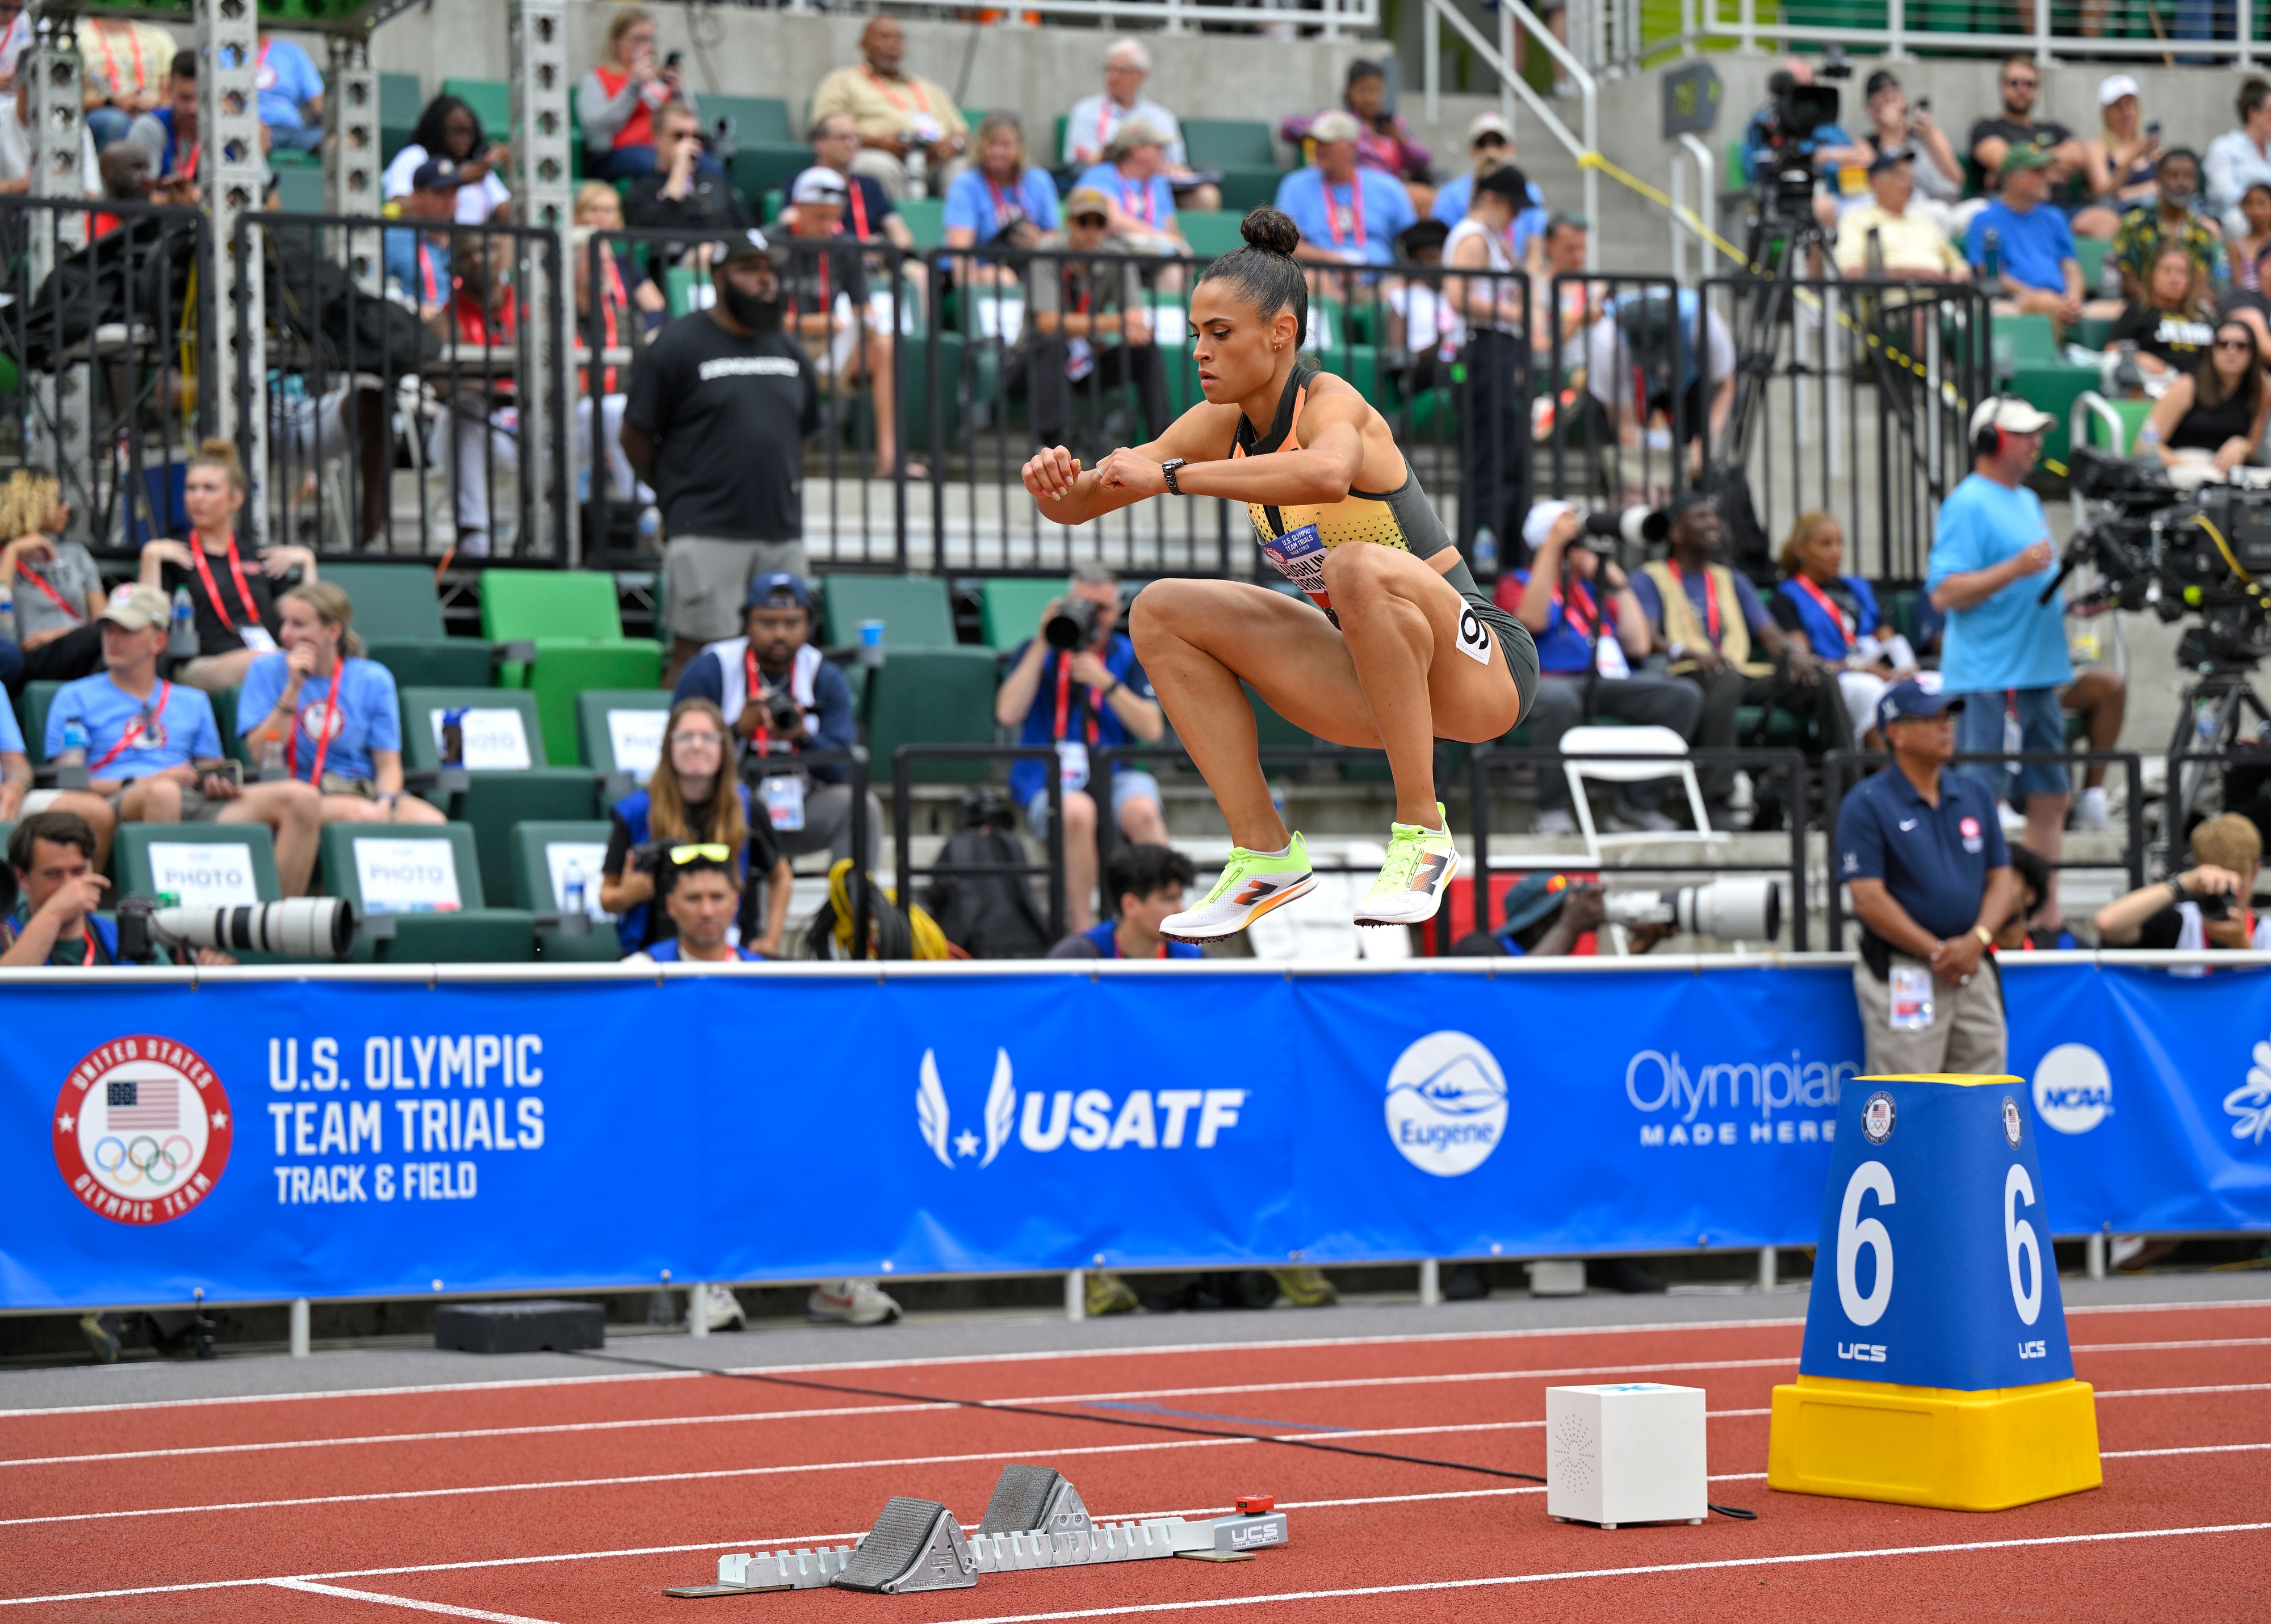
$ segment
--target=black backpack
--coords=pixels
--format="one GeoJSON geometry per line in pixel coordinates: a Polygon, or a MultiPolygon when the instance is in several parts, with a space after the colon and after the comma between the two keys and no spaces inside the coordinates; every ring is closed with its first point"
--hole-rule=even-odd
{"type": "MultiPolygon", "coordinates": [[[[1043,956],[1052,944],[1046,924],[1024,878],[1012,875],[946,875],[933,879],[927,905],[949,942],[975,958],[1031,958],[1043,956]]],[[[947,841],[939,857],[940,865],[1024,865],[1029,860],[1021,842],[1011,831],[1016,815],[1004,797],[981,791],[964,801],[962,829],[947,841]]]]}

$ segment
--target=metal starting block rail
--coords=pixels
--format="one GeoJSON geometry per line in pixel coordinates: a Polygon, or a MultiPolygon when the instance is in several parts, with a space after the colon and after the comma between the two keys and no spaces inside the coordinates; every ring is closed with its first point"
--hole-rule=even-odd
{"type": "Polygon", "coordinates": [[[1287,1518],[1264,1496],[1241,1499],[1232,1515],[1196,1520],[1169,1517],[1099,1523],[1093,1519],[1071,1484],[1051,1468],[1013,1464],[1004,1468],[979,1530],[970,1534],[942,1503],[901,1496],[890,1499],[870,1531],[853,1545],[720,1556],[716,1584],[669,1590],[672,1596],[698,1597],[828,1587],[892,1594],[973,1587],[979,1575],[1182,1557],[1236,1561],[1264,1547],[1288,1543],[1287,1518]]]}

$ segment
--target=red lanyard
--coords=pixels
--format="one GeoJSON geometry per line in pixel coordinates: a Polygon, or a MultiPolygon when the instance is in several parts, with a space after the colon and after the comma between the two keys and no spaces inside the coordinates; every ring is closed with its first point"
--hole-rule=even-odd
{"type": "Polygon", "coordinates": [[[1553,592],[1552,601],[1563,607],[1565,617],[1570,625],[1582,635],[1591,637],[1601,624],[1601,615],[1598,607],[1589,588],[1582,581],[1575,584],[1577,596],[1566,602],[1563,595],[1558,589],[1553,592]],[[1590,622],[1579,615],[1580,607],[1590,617],[1590,622]]]}
{"type": "Polygon", "coordinates": [[[43,577],[26,568],[19,559],[16,566],[17,578],[27,581],[74,620],[86,620],[84,611],[75,607],[57,592],[43,577]]]}
{"type": "Polygon", "coordinates": [[[1801,573],[1792,578],[1830,616],[1849,645],[1853,642],[1858,629],[1846,616],[1844,613],[1819,585],[1801,573]]]}
{"type": "MultiPolygon", "coordinates": [[[[1060,652],[1055,657],[1058,664],[1058,682],[1053,740],[1061,743],[1067,737],[1070,697],[1070,656],[1060,652]]],[[[1086,719],[1087,741],[1092,746],[1098,741],[1098,724],[1092,708],[1083,705],[1086,719]]]]}
{"type": "MultiPolygon", "coordinates": [[[[337,657],[324,705],[321,735],[318,739],[309,782],[320,789],[323,771],[331,738],[336,730],[334,725],[337,715],[336,701],[345,662],[344,655],[337,657]]],[[[287,735],[287,770],[292,777],[297,778],[296,740],[301,730],[296,715],[287,735]]]]}
{"type": "Polygon", "coordinates": [[[989,175],[982,177],[993,201],[997,231],[1009,223],[1013,213],[1023,213],[1022,205],[1014,183],[1010,194],[1006,197],[989,175]]]}
{"type": "MultiPolygon", "coordinates": [[[[117,67],[110,37],[109,27],[123,26],[95,24],[94,27],[97,39],[102,48],[108,73],[110,86],[115,95],[122,89],[118,81],[117,67]]],[[[122,25],[127,28],[135,62],[134,92],[142,89],[145,64],[138,27],[130,23],[122,25]]],[[[264,61],[266,48],[264,45],[263,56],[264,61]]]]}
{"type": "MultiPolygon", "coordinates": [[[[1349,183],[1351,197],[1349,209],[1352,242],[1361,250],[1366,242],[1364,190],[1359,173],[1349,183]]],[[[1335,205],[1331,184],[1324,183],[1323,190],[1328,227],[1335,248],[1340,248],[1343,241],[1340,210],[1335,205]]]]}
{"type": "Polygon", "coordinates": [[[912,103],[902,101],[891,89],[888,81],[875,72],[870,64],[863,67],[866,75],[891,105],[902,112],[909,110],[911,105],[920,105],[927,114],[929,110],[927,94],[912,78],[905,80],[913,96],[912,103]]]}
{"type": "Polygon", "coordinates": [[[434,261],[428,245],[421,238],[417,243],[417,259],[422,284],[424,302],[430,307],[441,303],[441,293],[434,261]]]}
{"type": "Polygon", "coordinates": [[[1112,95],[1108,92],[1101,98],[1097,131],[1097,147],[1100,155],[1109,140],[1112,113],[1115,105],[1112,95]]]}
{"type": "MultiPolygon", "coordinates": [[[[1140,217],[1147,227],[1156,226],[1156,200],[1150,181],[1142,183],[1139,194],[1143,201],[1140,217]]],[[[1125,177],[1115,175],[1115,185],[1120,193],[1123,209],[1132,216],[1139,212],[1128,190],[1125,177]]]]}
{"type": "Polygon", "coordinates": [[[859,183],[860,177],[851,175],[848,179],[850,186],[849,200],[854,235],[859,240],[867,241],[871,235],[864,197],[864,190],[859,183]]]}
{"type": "MultiPolygon", "coordinates": [[[[236,630],[235,624],[221,599],[217,581],[208,564],[205,549],[200,540],[190,548],[193,562],[209,602],[226,629],[236,630]]],[[[261,615],[255,605],[242,566],[235,537],[232,531],[227,545],[227,556],[229,567],[246,613],[249,627],[261,624],[261,615]]]]}
{"type": "MultiPolygon", "coordinates": [[[[745,701],[756,698],[760,691],[761,679],[753,650],[745,644],[745,701]]],[[[761,753],[768,752],[770,748],[770,732],[764,715],[761,715],[751,741],[753,747],[761,753]]]]}
{"type": "MultiPolygon", "coordinates": [[[[1707,629],[1711,643],[1716,646],[1720,641],[1721,616],[1716,593],[1716,585],[1707,568],[1704,577],[1707,629]]],[[[1675,584],[1684,592],[1684,577],[1678,563],[1666,560],[1666,566],[1675,584]]]]}
{"type": "Polygon", "coordinates": [[[154,705],[148,705],[129,724],[117,744],[98,760],[90,764],[88,771],[93,773],[108,765],[141,737],[146,726],[160,719],[169,702],[171,682],[161,682],[154,705]]]}

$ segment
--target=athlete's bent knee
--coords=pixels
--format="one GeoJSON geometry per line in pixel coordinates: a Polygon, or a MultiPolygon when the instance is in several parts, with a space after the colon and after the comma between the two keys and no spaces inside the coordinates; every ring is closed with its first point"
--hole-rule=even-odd
{"type": "Polygon", "coordinates": [[[1068,836],[1093,836],[1097,824],[1097,806],[1093,798],[1084,791],[1068,790],[1064,793],[1062,805],[1065,831],[1068,836]]]}
{"type": "Polygon", "coordinates": [[[1328,592],[1337,598],[1350,598],[1373,592],[1385,584],[1396,570],[1392,549],[1378,544],[1355,543],[1333,548],[1326,553],[1322,570],[1328,592]]]}

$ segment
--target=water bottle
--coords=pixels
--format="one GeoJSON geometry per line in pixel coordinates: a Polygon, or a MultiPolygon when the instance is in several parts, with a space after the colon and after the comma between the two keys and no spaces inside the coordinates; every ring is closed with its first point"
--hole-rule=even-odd
{"type": "Polygon", "coordinates": [[[63,729],[63,748],[59,761],[70,764],[77,764],[84,761],[89,742],[89,734],[83,717],[76,714],[65,719],[63,729]]]}
{"type": "Polygon", "coordinates": [[[1494,533],[1487,525],[1478,528],[1473,539],[1471,566],[1480,579],[1492,579],[1497,572],[1499,562],[1499,548],[1494,533]]]}
{"type": "Polygon", "coordinates": [[[562,912],[569,914],[581,914],[586,912],[586,881],[579,861],[571,859],[565,872],[562,887],[564,901],[562,912]]]}
{"type": "Polygon", "coordinates": [[[198,642],[194,622],[194,606],[187,588],[184,585],[176,586],[173,600],[168,647],[168,656],[175,659],[191,659],[198,654],[198,642]]]}
{"type": "Polygon", "coordinates": [[[2001,258],[1999,233],[1991,226],[1984,232],[1982,277],[1984,281],[1991,285],[2000,276],[2001,258]]]}
{"type": "Polygon", "coordinates": [[[908,177],[910,197],[919,199],[927,197],[927,152],[920,135],[911,131],[904,138],[908,143],[904,162],[908,177]]]}

